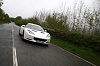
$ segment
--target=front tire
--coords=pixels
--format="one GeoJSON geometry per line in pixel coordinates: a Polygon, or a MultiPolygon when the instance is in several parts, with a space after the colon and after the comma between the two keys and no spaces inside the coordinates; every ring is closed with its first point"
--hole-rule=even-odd
{"type": "Polygon", "coordinates": [[[19,30],[19,34],[21,37],[20,28],[19,30]]]}
{"type": "Polygon", "coordinates": [[[22,39],[22,40],[26,40],[24,38],[24,32],[23,30],[22,39]]]}

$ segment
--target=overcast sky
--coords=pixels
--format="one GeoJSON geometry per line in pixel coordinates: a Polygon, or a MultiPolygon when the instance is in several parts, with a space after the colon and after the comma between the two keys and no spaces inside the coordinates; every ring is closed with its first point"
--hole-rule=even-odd
{"type": "MultiPolygon", "coordinates": [[[[78,0],[3,0],[4,4],[3,3],[2,8],[5,12],[6,13],[11,17],[22,16],[22,18],[26,18],[31,17],[35,14],[34,13],[44,10],[46,11],[55,10],[61,8],[61,6],[73,6],[75,2],[76,1],[78,0]]],[[[87,2],[94,1],[92,0],[87,0],[87,2]]]]}

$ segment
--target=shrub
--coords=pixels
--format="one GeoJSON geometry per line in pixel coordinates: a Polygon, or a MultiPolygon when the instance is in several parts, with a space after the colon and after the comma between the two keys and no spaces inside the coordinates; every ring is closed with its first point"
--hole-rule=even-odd
{"type": "Polygon", "coordinates": [[[100,37],[99,36],[95,36],[91,35],[93,36],[89,35],[83,35],[79,33],[75,32],[67,32],[67,33],[63,31],[56,31],[52,29],[46,29],[51,35],[52,36],[55,38],[60,39],[64,41],[68,42],[77,46],[84,46],[88,48],[91,48],[93,51],[100,52],[100,37]]]}

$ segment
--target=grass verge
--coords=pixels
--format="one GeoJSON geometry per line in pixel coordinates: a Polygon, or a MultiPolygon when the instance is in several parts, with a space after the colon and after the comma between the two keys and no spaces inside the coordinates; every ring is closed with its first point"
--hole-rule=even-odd
{"type": "Polygon", "coordinates": [[[67,50],[83,58],[97,65],[98,66],[100,66],[100,53],[93,52],[90,48],[87,48],[83,46],[76,46],[72,44],[66,42],[59,39],[56,39],[52,37],[51,39],[51,43],[55,44],[66,50],[67,50]]]}
{"type": "Polygon", "coordinates": [[[4,24],[4,22],[0,22],[0,24],[4,24]]]}

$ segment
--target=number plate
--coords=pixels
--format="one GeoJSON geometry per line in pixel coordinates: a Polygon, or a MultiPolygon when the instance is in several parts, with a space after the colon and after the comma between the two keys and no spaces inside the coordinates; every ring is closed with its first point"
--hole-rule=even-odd
{"type": "Polygon", "coordinates": [[[37,43],[45,43],[42,41],[36,40],[37,43]]]}

